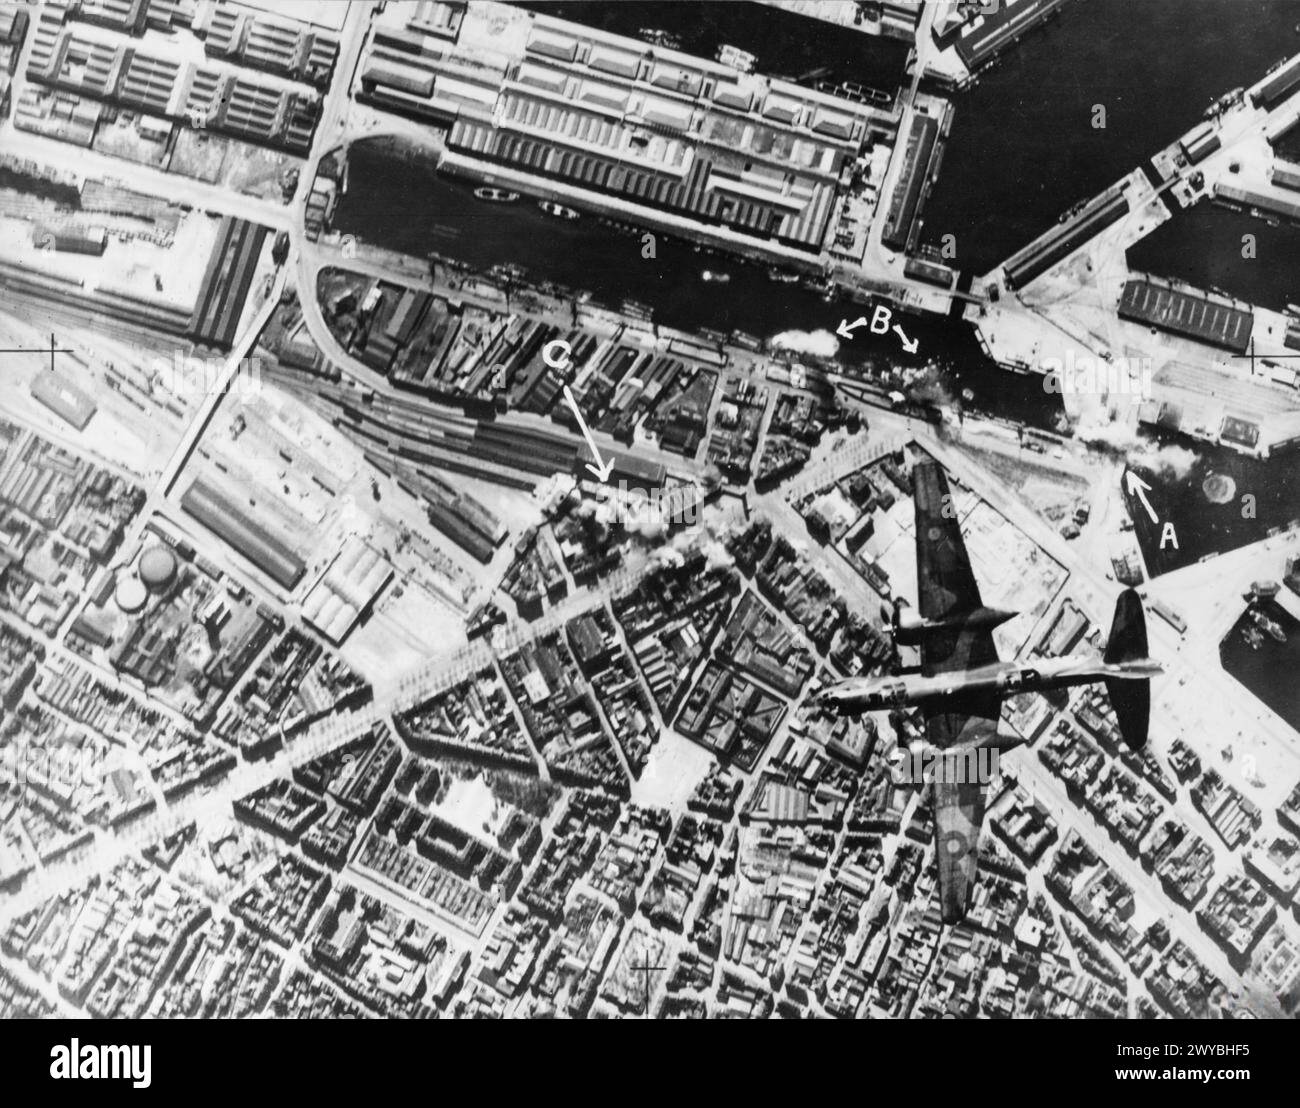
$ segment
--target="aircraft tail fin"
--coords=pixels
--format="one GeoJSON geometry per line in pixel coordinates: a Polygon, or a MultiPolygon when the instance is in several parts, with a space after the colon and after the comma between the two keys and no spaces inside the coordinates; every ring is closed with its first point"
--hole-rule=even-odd
{"type": "MultiPolygon", "coordinates": [[[[1136,591],[1130,588],[1121,594],[1117,602],[1111,630],[1104,654],[1104,661],[1110,665],[1145,660],[1148,655],[1148,643],[1144,613],[1141,600],[1136,591]]],[[[1123,738],[1132,749],[1141,749],[1147,741],[1150,715],[1150,681],[1146,678],[1111,677],[1105,681],[1123,738]]]]}
{"type": "Polygon", "coordinates": [[[1148,644],[1145,620],[1141,599],[1134,589],[1128,588],[1118,598],[1110,634],[1104,653],[1104,662],[1112,664],[1146,659],[1148,653],[1148,644]]]}

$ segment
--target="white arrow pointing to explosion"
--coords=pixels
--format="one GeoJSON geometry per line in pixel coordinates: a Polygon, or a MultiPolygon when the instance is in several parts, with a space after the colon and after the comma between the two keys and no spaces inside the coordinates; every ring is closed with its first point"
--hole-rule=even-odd
{"type": "Polygon", "coordinates": [[[836,332],[839,336],[845,339],[852,339],[854,330],[868,324],[866,317],[860,317],[851,323],[849,323],[845,320],[841,320],[836,332]]]}
{"type": "Polygon", "coordinates": [[[902,329],[900,325],[895,324],[892,329],[899,336],[903,350],[909,354],[916,353],[919,345],[917,339],[909,339],[902,329]]]}
{"type": "Polygon", "coordinates": [[[577,403],[568,385],[563,388],[564,397],[572,410],[582,434],[593,456],[594,463],[587,463],[587,468],[601,482],[607,482],[614,465],[613,459],[602,462],[600,453],[580,411],[577,403]]]}

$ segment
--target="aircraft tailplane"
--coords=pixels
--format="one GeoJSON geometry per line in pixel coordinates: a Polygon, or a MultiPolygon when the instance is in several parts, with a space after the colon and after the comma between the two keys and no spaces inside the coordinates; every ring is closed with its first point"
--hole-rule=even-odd
{"type": "Polygon", "coordinates": [[[1105,682],[1118,722],[1122,736],[1130,748],[1137,750],[1145,746],[1148,736],[1151,697],[1149,679],[1123,679],[1107,678],[1105,682]]]}
{"type": "MultiPolygon", "coordinates": [[[[1144,612],[1139,595],[1131,588],[1124,591],[1118,599],[1111,630],[1104,654],[1104,661],[1110,665],[1145,660],[1148,655],[1148,644],[1144,612]]],[[[1105,682],[1124,739],[1132,749],[1142,749],[1148,738],[1150,710],[1150,678],[1108,677],[1105,682]]]]}

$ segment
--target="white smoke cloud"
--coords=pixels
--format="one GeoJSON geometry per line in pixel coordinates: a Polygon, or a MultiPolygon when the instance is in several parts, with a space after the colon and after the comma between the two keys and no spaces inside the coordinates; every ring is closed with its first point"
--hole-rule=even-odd
{"type": "Polygon", "coordinates": [[[620,508],[612,499],[607,501],[592,502],[589,513],[594,522],[607,528],[612,528],[620,522],[620,508]]]}
{"type": "Polygon", "coordinates": [[[1175,445],[1159,445],[1140,436],[1135,428],[1122,423],[1105,421],[1078,425],[1074,435],[1080,441],[1124,457],[1128,463],[1176,479],[1186,478],[1199,458],[1196,452],[1186,447],[1175,445]]]}
{"type": "Polygon", "coordinates": [[[723,543],[711,538],[706,540],[701,544],[701,548],[706,558],[706,567],[711,570],[716,569],[730,568],[734,566],[734,559],[723,543]]]}
{"type": "Polygon", "coordinates": [[[1079,425],[1074,432],[1076,438],[1082,442],[1118,453],[1127,455],[1141,453],[1144,444],[1134,428],[1117,422],[1094,422],[1079,425]]]}
{"type": "Polygon", "coordinates": [[[775,335],[769,342],[773,349],[788,351],[821,358],[833,358],[838,353],[840,346],[839,340],[833,332],[824,329],[815,331],[788,330],[775,335]]]}
{"type": "Polygon", "coordinates": [[[629,533],[640,536],[647,540],[655,540],[662,539],[667,533],[667,527],[661,515],[654,512],[638,513],[629,514],[624,520],[624,524],[629,533]]]}
{"type": "Polygon", "coordinates": [[[685,560],[681,552],[674,545],[662,545],[654,549],[649,556],[650,565],[654,568],[678,568],[682,566],[685,560]]]}
{"type": "Polygon", "coordinates": [[[1174,445],[1165,445],[1143,452],[1142,459],[1145,463],[1158,472],[1166,473],[1177,479],[1186,478],[1198,459],[1198,455],[1191,449],[1174,445]]]}

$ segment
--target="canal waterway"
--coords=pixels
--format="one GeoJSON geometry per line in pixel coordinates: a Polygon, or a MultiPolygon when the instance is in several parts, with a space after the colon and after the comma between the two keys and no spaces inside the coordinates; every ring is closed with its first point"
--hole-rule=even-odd
{"type": "Polygon", "coordinates": [[[566,2],[551,3],[525,2],[523,8],[623,36],[646,38],[646,33],[663,32],[671,45],[693,55],[714,60],[719,48],[726,44],[756,56],[755,70],[811,86],[820,81],[853,83],[881,91],[891,99],[902,81],[911,46],[903,40],[871,35],[760,3],[710,0],[667,2],[620,0],[614,3],[566,2]]]}
{"type": "MultiPolygon", "coordinates": [[[[816,289],[774,279],[770,268],[710,252],[684,240],[660,234],[654,235],[654,257],[647,259],[643,232],[584,214],[572,220],[545,214],[534,198],[523,195],[515,203],[497,203],[476,198],[472,184],[437,172],[433,160],[385,138],[352,144],[347,155],[349,185],[336,210],[332,228],[378,246],[423,258],[436,256],[480,273],[505,265],[517,267],[525,283],[555,286],[615,310],[628,303],[645,306],[656,323],[688,331],[742,332],[764,341],[782,332],[827,332],[820,340],[829,341],[841,319],[871,314],[871,306],[828,297],[816,289]]],[[[915,356],[902,352],[894,335],[873,336],[863,327],[853,341],[841,343],[835,360],[848,369],[905,368],[936,364],[950,394],[969,407],[1051,430],[1062,411],[1060,397],[1044,391],[1040,378],[1006,374],[983,354],[971,325],[942,318],[899,315],[898,320],[920,345],[915,356]]]]}

